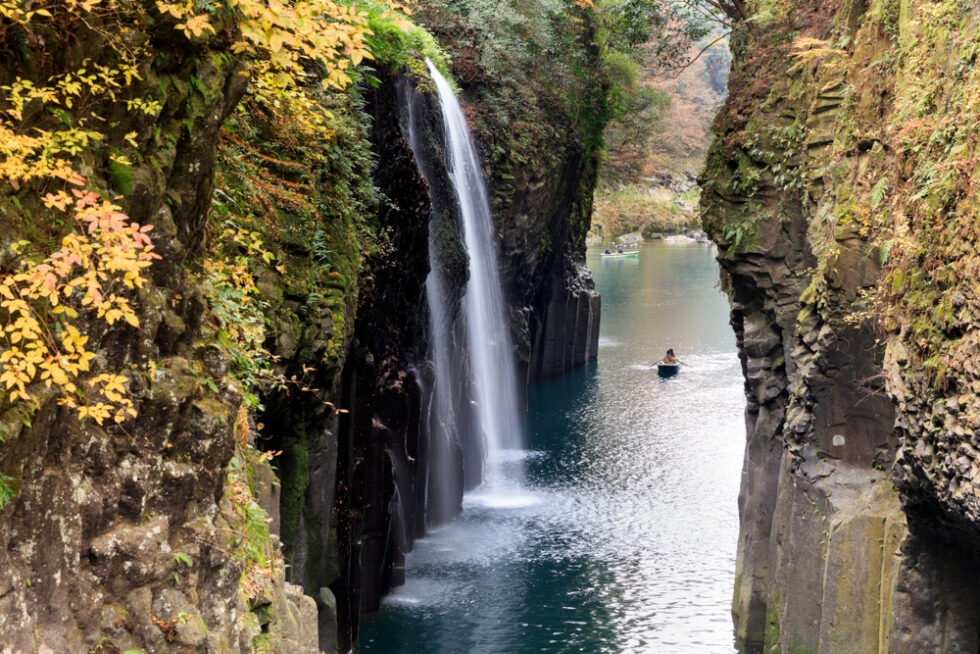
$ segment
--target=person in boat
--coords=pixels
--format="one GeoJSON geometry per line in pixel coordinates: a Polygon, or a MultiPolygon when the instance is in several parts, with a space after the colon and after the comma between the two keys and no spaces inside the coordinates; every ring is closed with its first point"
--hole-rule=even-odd
{"type": "Polygon", "coordinates": [[[605,254],[611,254],[611,250],[608,248],[605,249],[605,254]]]}
{"type": "Polygon", "coordinates": [[[662,363],[666,365],[676,365],[678,362],[675,356],[672,348],[667,350],[666,355],[657,363],[662,363]]]}
{"type": "Polygon", "coordinates": [[[623,252],[623,251],[622,247],[619,247],[617,251],[617,253],[622,254],[623,252]]]}

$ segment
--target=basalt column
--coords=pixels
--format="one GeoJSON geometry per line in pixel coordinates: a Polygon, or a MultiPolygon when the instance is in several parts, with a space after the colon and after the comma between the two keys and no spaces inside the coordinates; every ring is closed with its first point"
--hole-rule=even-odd
{"type": "MultiPolygon", "coordinates": [[[[340,428],[335,525],[339,543],[340,575],[332,587],[337,594],[341,652],[355,642],[360,614],[377,610],[384,592],[404,581],[404,559],[414,539],[424,533],[431,462],[425,409],[427,388],[431,388],[433,373],[426,359],[428,335],[425,283],[429,270],[429,226],[432,210],[429,189],[406,138],[402,88],[410,82],[385,75],[380,86],[367,94],[368,109],[375,119],[371,137],[379,162],[373,178],[385,198],[379,216],[379,233],[384,240],[377,254],[368,260],[359,295],[354,343],[344,374],[340,428]]],[[[458,457],[453,466],[461,469],[458,457]]]]}

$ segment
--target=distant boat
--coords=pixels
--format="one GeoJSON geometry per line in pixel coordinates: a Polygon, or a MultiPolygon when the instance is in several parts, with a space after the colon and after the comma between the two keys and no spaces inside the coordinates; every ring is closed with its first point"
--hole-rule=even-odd
{"type": "Polygon", "coordinates": [[[614,252],[605,253],[607,252],[600,253],[600,256],[605,257],[636,257],[639,253],[639,249],[634,251],[614,252]]]}
{"type": "Polygon", "coordinates": [[[657,363],[658,371],[658,376],[665,378],[671,377],[677,374],[679,370],[679,363],[672,364],[662,363],[657,363]]]}

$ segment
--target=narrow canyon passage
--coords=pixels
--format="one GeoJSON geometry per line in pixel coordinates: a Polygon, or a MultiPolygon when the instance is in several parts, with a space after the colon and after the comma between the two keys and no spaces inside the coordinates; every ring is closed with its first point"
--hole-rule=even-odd
{"type": "Polygon", "coordinates": [[[732,653],[730,606],[738,525],[736,503],[744,437],[742,377],[728,318],[728,302],[718,287],[714,248],[706,246],[674,246],[658,243],[642,250],[637,260],[588,259],[604,301],[599,363],[559,378],[536,383],[529,389],[528,450],[508,461],[508,477],[524,479],[520,491],[500,502],[477,491],[466,496],[463,515],[419,541],[407,561],[407,583],[387,598],[379,615],[367,618],[361,628],[360,653],[444,653],[519,654],[525,652],[655,652],[659,654],[732,653]],[[686,365],[677,377],[662,381],[651,364],[672,346],[686,365]]]}

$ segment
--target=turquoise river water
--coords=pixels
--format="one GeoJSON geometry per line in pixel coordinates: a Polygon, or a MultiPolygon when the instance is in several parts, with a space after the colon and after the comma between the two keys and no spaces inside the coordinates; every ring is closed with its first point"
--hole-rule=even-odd
{"type": "Polygon", "coordinates": [[[637,259],[606,260],[590,249],[588,260],[603,300],[599,361],[585,369],[530,387],[525,452],[512,460],[513,477],[522,479],[517,501],[495,502],[475,492],[466,497],[463,515],[420,540],[408,559],[406,583],[386,599],[380,613],[363,621],[358,652],[373,654],[634,654],[732,654],[734,650],[730,614],[738,523],[736,505],[744,437],[742,379],[712,246],[656,244],[643,248],[637,259]],[[652,364],[671,346],[685,365],[672,379],[659,379],[652,364]]]}

